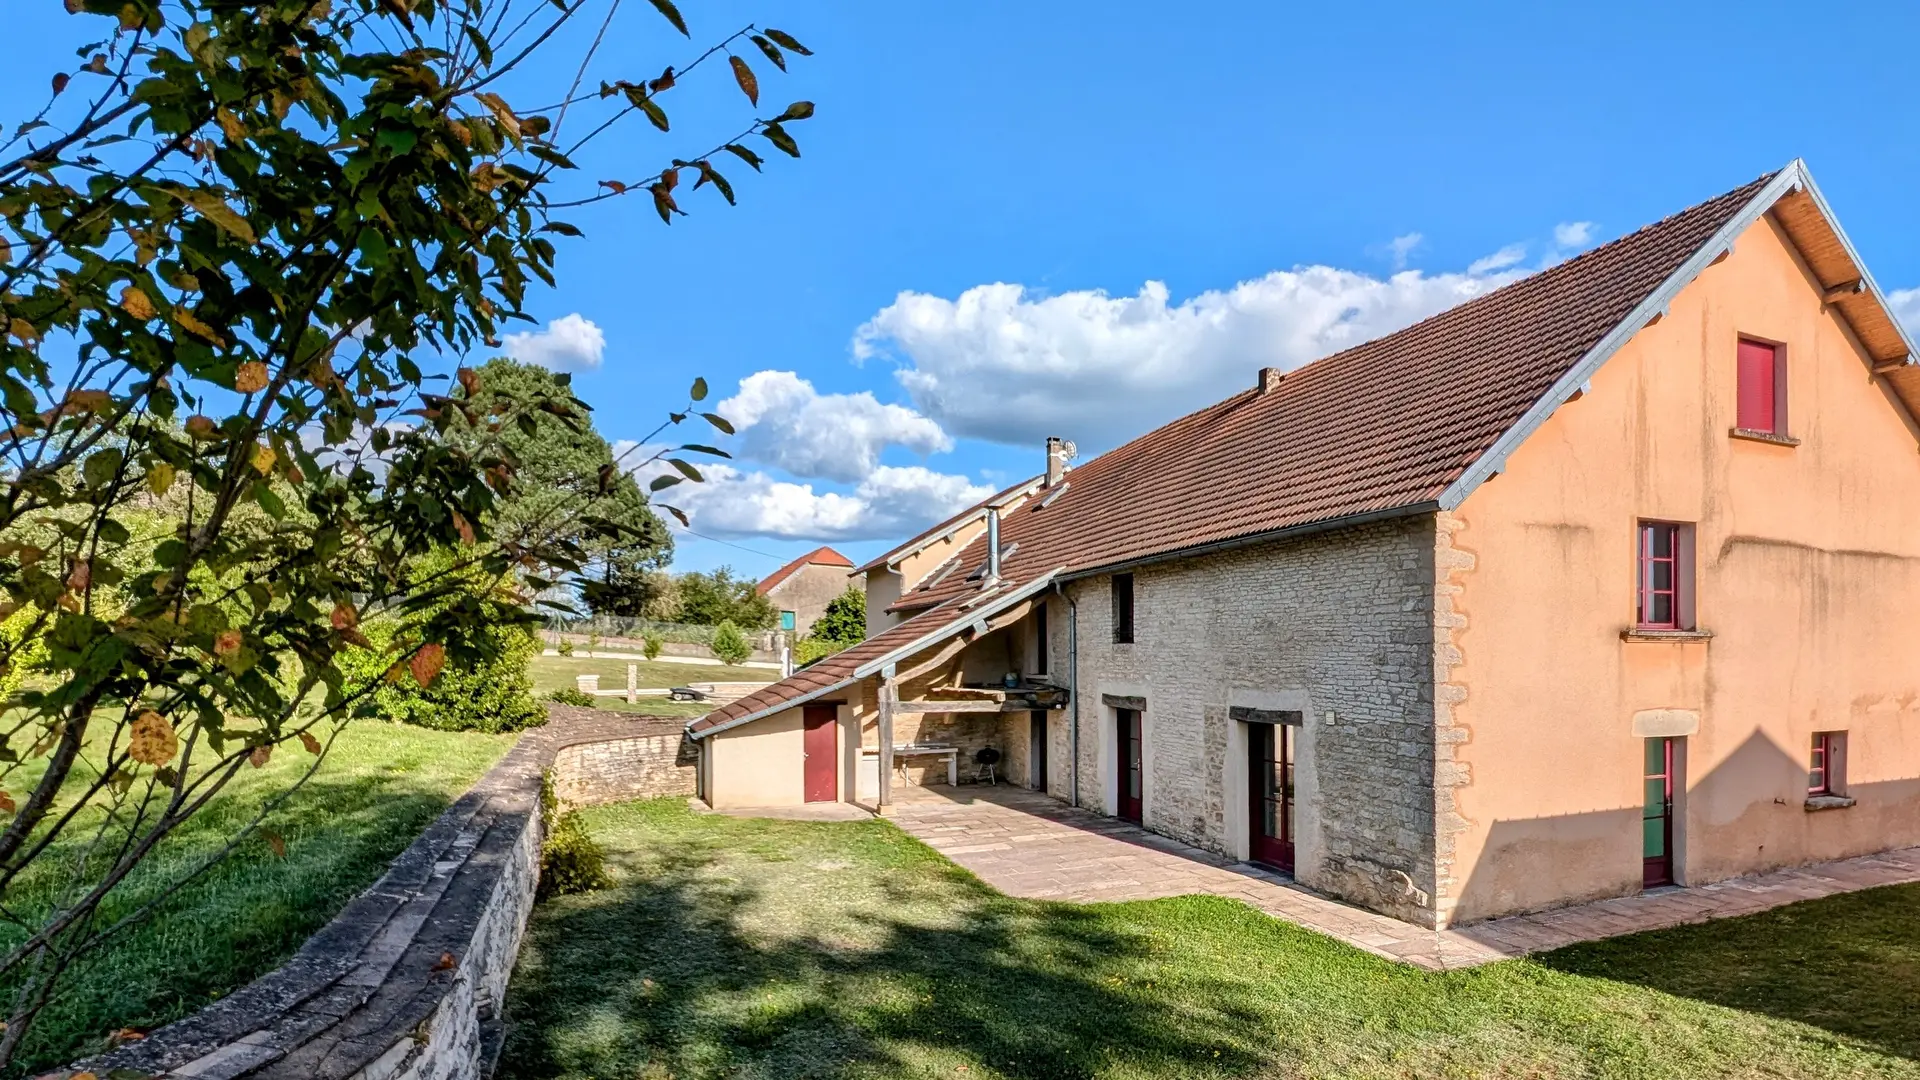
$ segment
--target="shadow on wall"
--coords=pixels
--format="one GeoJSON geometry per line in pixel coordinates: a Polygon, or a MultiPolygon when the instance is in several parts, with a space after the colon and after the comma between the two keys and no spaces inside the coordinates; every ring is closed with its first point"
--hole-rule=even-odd
{"type": "MultiPolygon", "coordinates": [[[[1920,778],[1847,785],[1856,806],[1812,814],[1805,809],[1808,762],[1756,730],[1715,768],[1697,779],[1684,771],[1685,789],[1676,794],[1675,843],[1683,884],[1698,885],[1783,867],[1848,857],[1920,843],[1920,778]]],[[[1640,892],[1642,885],[1642,806],[1636,805],[1537,818],[1494,821],[1487,842],[1459,893],[1457,924],[1640,892]]],[[[1482,774],[1475,783],[1498,783],[1498,777],[1482,774]]]]}

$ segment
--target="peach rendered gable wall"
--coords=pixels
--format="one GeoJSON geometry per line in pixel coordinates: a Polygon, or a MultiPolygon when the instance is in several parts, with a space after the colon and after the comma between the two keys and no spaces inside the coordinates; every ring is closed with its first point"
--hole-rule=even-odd
{"type": "Polygon", "coordinates": [[[1453,717],[1467,732],[1455,753],[1450,869],[1443,868],[1442,902],[1456,922],[1640,890],[1642,741],[1634,724],[1699,725],[1684,741],[1686,789],[1680,801],[1679,880],[1691,885],[1772,867],[1920,844],[1920,435],[1883,386],[1778,227],[1764,218],[1593,377],[1590,392],[1562,407],[1442,524],[1473,563],[1442,582],[1456,613],[1453,717]],[[1635,534],[1641,518],[1696,523],[1697,625],[1715,635],[1707,642],[1623,642],[1634,615],[1635,534]],[[1742,333],[1787,344],[1791,447],[1734,439],[1736,345],[1742,333]],[[1849,808],[1809,813],[1805,803],[1807,756],[1814,731],[1847,731],[1849,808]]]}

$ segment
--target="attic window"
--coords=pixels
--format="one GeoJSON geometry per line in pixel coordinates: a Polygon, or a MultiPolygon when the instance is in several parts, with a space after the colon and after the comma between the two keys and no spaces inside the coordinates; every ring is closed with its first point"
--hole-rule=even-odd
{"type": "Polygon", "coordinates": [[[1735,433],[1782,437],[1787,435],[1787,403],[1786,350],[1784,345],[1751,338],[1741,338],[1738,343],[1737,364],[1737,409],[1735,433]]]}

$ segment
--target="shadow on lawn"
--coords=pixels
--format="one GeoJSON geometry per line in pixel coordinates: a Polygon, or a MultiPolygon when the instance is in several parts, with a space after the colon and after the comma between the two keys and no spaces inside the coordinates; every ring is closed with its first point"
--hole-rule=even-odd
{"type": "Polygon", "coordinates": [[[547,904],[521,961],[500,1077],[527,1080],[563,1076],[678,1077],[701,1076],[810,1077],[952,1071],[969,1060],[1005,1076],[1050,1080],[1101,1075],[1118,1057],[1143,1077],[1180,1071],[1202,1060],[1225,1072],[1254,1072],[1260,1062],[1222,1035],[1222,1023],[1259,1023],[1253,1010],[1212,1010],[1202,1021],[1182,1014],[1143,987],[1100,978],[1118,959],[1150,957],[1154,945],[1147,934],[1118,933],[1085,908],[1010,902],[959,869],[894,877],[880,888],[886,899],[861,918],[811,933],[758,935],[744,914],[761,895],[753,883],[713,872],[713,860],[675,844],[655,853],[646,874],[608,892],[547,904]]]}
{"type": "Polygon", "coordinates": [[[1629,983],[1730,1008],[1812,1025],[1920,1061],[1920,885],[1897,885],[1794,904],[1749,916],[1648,932],[1578,945],[1533,957],[1538,963],[1562,972],[1629,983]]]}

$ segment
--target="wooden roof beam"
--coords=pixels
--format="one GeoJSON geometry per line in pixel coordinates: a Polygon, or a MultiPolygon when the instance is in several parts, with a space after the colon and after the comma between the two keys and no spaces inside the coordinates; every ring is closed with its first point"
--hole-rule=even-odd
{"type": "Polygon", "coordinates": [[[1842,300],[1867,295],[1866,282],[1861,278],[1855,278],[1849,281],[1827,288],[1823,294],[1823,303],[1832,304],[1842,300]]]}

